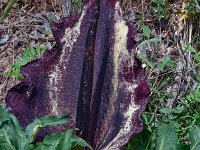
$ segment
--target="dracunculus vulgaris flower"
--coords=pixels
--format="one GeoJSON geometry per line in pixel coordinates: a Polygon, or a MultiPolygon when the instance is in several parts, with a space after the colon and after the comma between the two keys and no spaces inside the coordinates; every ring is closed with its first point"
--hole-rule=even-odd
{"type": "Polygon", "coordinates": [[[24,76],[23,81],[11,89],[8,93],[6,99],[6,105],[10,108],[12,113],[17,116],[22,126],[25,127],[34,119],[45,115],[68,114],[71,118],[69,122],[62,126],[50,128],[41,132],[41,136],[54,132],[62,131],[68,128],[78,128],[77,134],[83,138],[96,150],[116,150],[121,148],[137,133],[142,129],[141,115],[145,108],[149,92],[146,76],[140,62],[135,56],[135,45],[134,36],[135,30],[134,25],[124,20],[121,9],[120,4],[118,0],[86,0],[81,15],[74,15],[70,17],[61,19],[60,21],[52,25],[53,34],[57,43],[55,47],[50,50],[46,51],[42,57],[29,63],[22,68],[21,72],[24,76]]]}

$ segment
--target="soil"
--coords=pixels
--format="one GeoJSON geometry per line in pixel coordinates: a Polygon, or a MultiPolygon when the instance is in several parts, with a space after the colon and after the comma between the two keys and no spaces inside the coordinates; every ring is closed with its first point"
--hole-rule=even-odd
{"type": "MultiPolygon", "coordinates": [[[[46,46],[50,50],[55,43],[50,28],[50,24],[55,21],[57,21],[60,17],[60,8],[57,0],[52,2],[40,0],[30,1],[21,1],[17,4],[15,4],[11,10],[8,15],[0,24],[0,104],[4,101],[6,94],[9,89],[15,85],[20,82],[18,79],[8,76],[11,69],[11,64],[20,59],[21,53],[27,49],[25,48],[37,46],[43,47],[46,46]]],[[[4,1],[0,1],[0,15],[7,3],[7,0],[2,0],[4,1]]]]}

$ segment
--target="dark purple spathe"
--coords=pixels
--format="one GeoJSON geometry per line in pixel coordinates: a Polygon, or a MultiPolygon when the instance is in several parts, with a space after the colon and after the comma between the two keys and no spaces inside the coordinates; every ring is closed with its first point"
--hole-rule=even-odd
{"type": "Polygon", "coordinates": [[[58,131],[62,131],[70,127],[76,127],[80,129],[78,134],[88,141],[92,145],[94,149],[101,150],[114,150],[119,149],[127,143],[130,138],[142,129],[142,124],[140,117],[146,105],[149,92],[145,72],[137,58],[134,55],[135,42],[133,37],[135,30],[133,25],[123,20],[118,0],[87,0],[81,16],[73,16],[68,18],[64,18],[52,26],[53,33],[57,43],[56,47],[46,52],[40,59],[33,61],[22,68],[22,74],[26,77],[23,81],[9,91],[6,100],[6,104],[18,118],[23,127],[24,127],[34,119],[46,115],[65,114],[69,114],[71,118],[70,122],[64,126],[53,128],[43,131],[42,135],[58,131]]]}

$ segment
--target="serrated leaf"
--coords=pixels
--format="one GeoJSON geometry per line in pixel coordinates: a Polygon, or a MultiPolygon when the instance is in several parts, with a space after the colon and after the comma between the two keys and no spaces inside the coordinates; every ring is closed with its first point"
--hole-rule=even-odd
{"type": "Polygon", "coordinates": [[[66,123],[66,122],[69,118],[68,116],[64,115],[59,115],[55,116],[47,116],[36,119],[31,123],[27,126],[25,132],[29,140],[29,143],[33,142],[34,139],[37,135],[41,128],[49,127],[50,126],[54,126],[66,123]]]}
{"type": "Polygon", "coordinates": [[[26,61],[26,63],[30,62],[32,60],[30,56],[26,53],[24,52],[22,55],[22,60],[20,61],[24,60],[22,61],[26,61]]]}
{"type": "Polygon", "coordinates": [[[32,50],[31,49],[35,50],[32,48],[34,47],[30,48],[26,50],[25,51],[24,53],[28,55],[31,60],[33,60],[34,56],[32,53],[32,50]]]}
{"type": "Polygon", "coordinates": [[[35,49],[32,47],[31,46],[30,50],[33,57],[37,56],[36,55],[35,49]]]}
{"type": "Polygon", "coordinates": [[[40,56],[41,52],[41,50],[39,46],[36,46],[35,49],[37,57],[40,56]]]}
{"type": "Polygon", "coordinates": [[[41,49],[41,54],[42,54],[46,51],[47,47],[46,49],[45,47],[41,49]]]}

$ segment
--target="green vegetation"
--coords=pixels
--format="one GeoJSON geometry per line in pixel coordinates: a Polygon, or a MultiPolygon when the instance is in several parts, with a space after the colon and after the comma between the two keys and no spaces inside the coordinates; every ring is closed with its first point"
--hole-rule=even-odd
{"type": "Polygon", "coordinates": [[[142,116],[144,127],[143,131],[130,141],[126,149],[131,150],[200,150],[200,145],[199,141],[200,127],[200,79],[199,70],[200,66],[199,37],[200,37],[199,30],[199,20],[200,6],[199,8],[200,2],[196,0],[185,1],[185,3],[178,1],[160,0],[156,1],[152,0],[147,6],[148,10],[144,8],[139,21],[138,28],[141,33],[139,42],[137,46],[137,51],[139,51],[139,55],[147,71],[151,93],[149,99],[149,103],[145,111],[142,116]],[[148,14],[150,9],[151,15],[155,17],[159,23],[147,22],[145,21],[146,17],[144,14],[148,14]],[[162,25],[161,20],[163,18],[167,19],[167,23],[166,27],[161,29],[162,25]],[[170,36],[163,36],[163,30],[166,32],[170,29],[170,36]],[[155,28],[160,30],[155,31],[155,28]],[[172,18],[175,16],[179,18],[172,18]]]}
{"type": "Polygon", "coordinates": [[[10,11],[12,7],[17,1],[18,0],[9,0],[9,1],[2,13],[0,17],[0,23],[5,17],[6,19],[6,17],[10,11]]]}
{"type": "Polygon", "coordinates": [[[17,78],[21,80],[23,79],[23,75],[20,72],[20,68],[25,65],[31,61],[36,59],[40,57],[47,49],[48,48],[44,47],[43,48],[38,46],[36,47],[27,48],[22,54],[21,59],[17,61],[13,64],[11,64],[11,70],[8,75],[11,77],[13,77],[17,78]]]}
{"type": "Polygon", "coordinates": [[[58,133],[54,133],[46,136],[43,140],[43,141],[36,144],[33,144],[40,130],[44,128],[60,125],[66,123],[66,121],[70,118],[67,116],[63,115],[51,116],[47,116],[40,118],[36,119],[26,127],[25,131],[23,131],[23,130],[15,116],[8,112],[5,108],[1,107],[0,108],[0,149],[5,150],[51,150],[70,150],[79,147],[87,147],[92,150],[92,149],[84,140],[73,134],[73,129],[69,129],[64,132],[58,133]]]}

